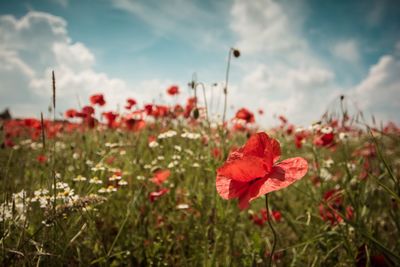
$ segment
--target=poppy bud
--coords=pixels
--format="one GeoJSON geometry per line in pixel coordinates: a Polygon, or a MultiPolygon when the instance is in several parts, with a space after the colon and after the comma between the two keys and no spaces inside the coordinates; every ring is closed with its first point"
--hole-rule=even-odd
{"type": "Polygon", "coordinates": [[[233,49],[233,54],[235,58],[241,57],[240,56],[240,51],[236,49],[233,49]]]}
{"type": "Polygon", "coordinates": [[[199,117],[199,111],[196,107],[193,111],[193,115],[194,119],[198,119],[199,117]]]}
{"type": "Polygon", "coordinates": [[[188,83],[188,86],[193,89],[195,88],[195,81],[192,81],[188,83]]]}

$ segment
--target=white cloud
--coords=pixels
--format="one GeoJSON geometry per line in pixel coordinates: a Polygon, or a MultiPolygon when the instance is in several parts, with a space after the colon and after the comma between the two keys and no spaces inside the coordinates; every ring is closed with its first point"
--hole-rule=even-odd
{"type": "Polygon", "coordinates": [[[386,55],[381,57],[377,63],[371,67],[366,78],[353,89],[352,96],[353,98],[361,109],[361,110],[366,111],[380,119],[391,120],[400,122],[399,109],[400,111],[400,58],[392,55],[386,55]]]}
{"type": "Polygon", "coordinates": [[[58,110],[62,111],[71,107],[78,107],[78,98],[82,100],[82,104],[87,104],[89,96],[94,93],[105,93],[108,108],[114,109],[118,104],[123,105],[127,97],[135,97],[141,100],[151,101],[154,90],[158,91],[160,86],[166,86],[166,82],[152,81],[152,89],[144,83],[140,84],[145,90],[132,90],[125,81],[110,77],[104,73],[100,73],[94,70],[95,56],[84,44],[77,42],[72,42],[68,34],[66,21],[61,18],[47,13],[31,11],[19,19],[12,16],[0,16],[0,91],[2,96],[0,100],[0,109],[9,106],[15,116],[36,116],[42,111],[46,111],[50,102],[51,90],[51,71],[54,70],[56,75],[58,110]]]}
{"type": "Polygon", "coordinates": [[[254,110],[259,107],[264,109],[267,115],[262,123],[270,125],[274,123],[271,119],[271,115],[284,114],[293,122],[301,124],[306,124],[318,119],[325,109],[327,104],[331,99],[339,94],[340,90],[334,83],[334,74],[318,57],[314,55],[306,39],[302,37],[301,23],[303,19],[299,14],[295,14],[280,2],[268,0],[241,1],[237,0],[232,7],[231,14],[231,27],[237,38],[236,46],[242,51],[243,56],[236,61],[235,65],[239,66],[244,74],[243,78],[239,83],[236,90],[231,90],[230,100],[235,104],[246,105],[254,110]]]}
{"type": "Polygon", "coordinates": [[[331,50],[332,54],[341,59],[350,63],[355,64],[359,64],[360,62],[359,46],[356,40],[352,39],[348,39],[350,40],[341,41],[337,43],[333,46],[331,50]]]}
{"type": "Polygon", "coordinates": [[[178,0],[163,1],[153,0],[142,1],[130,0],[111,0],[114,7],[127,12],[140,19],[151,27],[152,32],[159,36],[177,37],[186,42],[191,42],[194,46],[206,48],[210,46],[214,48],[223,49],[227,47],[224,37],[225,32],[224,25],[220,21],[224,22],[223,12],[219,10],[226,8],[222,2],[212,2],[206,10],[194,1],[178,0]]]}
{"type": "Polygon", "coordinates": [[[291,24],[289,19],[283,7],[278,3],[272,0],[261,1],[257,0],[255,1],[236,1],[232,7],[231,12],[232,17],[231,24],[231,28],[237,35],[238,39],[237,46],[250,53],[265,52],[275,53],[288,52],[298,49],[304,48],[305,44],[291,24]]]}

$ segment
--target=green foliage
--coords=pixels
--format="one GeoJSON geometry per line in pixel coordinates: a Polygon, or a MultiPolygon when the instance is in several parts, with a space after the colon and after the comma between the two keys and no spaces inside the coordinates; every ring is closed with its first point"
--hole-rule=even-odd
{"type": "MultiPolygon", "coordinates": [[[[264,199],[257,199],[251,203],[251,210],[240,211],[235,202],[221,199],[215,190],[215,172],[224,159],[213,156],[212,149],[219,148],[227,154],[230,147],[243,145],[247,137],[242,133],[232,133],[224,141],[217,131],[211,132],[206,128],[171,124],[161,125],[155,124],[139,132],[127,132],[101,128],[68,134],[60,133],[57,137],[46,140],[46,148],[42,148],[39,141],[20,139],[15,147],[0,149],[1,199],[1,261],[3,266],[17,265],[58,266],[62,265],[97,266],[253,266],[264,265],[272,244],[272,234],[266,224],[258,226],[251,219],[251,214],[263,209],[264,199]],[[157,169],[171,169],[171,175],[160,187],[150,181],[157,169]],[[167,130],[174,130],[176,135],[160,139],[149,146],[149,136],[156,137],[167,130]],[[149,194],[167,187],[170,191],[150,202],[149,194]],[[33,200],[39,189],[48,190],[42,204],[33,200]],[[54,192],[52,171],[56,172],[56,182],[68,184],[54,192]],[[40,163],[36,158],[45,154],[47,161],[40,163]],[[59,196],[56,201],[57,207],[52,206],[54,193],[59,196]],[[20,196],[12,195],[23,190],[20,196]],[[206,135],[209,141],[202,140],[206,135]],[[183,134],[187,131],[194,134],[183,134]]],[[[295,147],[294,136],[275,130],[273,134],[282,145],[282,159],[302,155],[309,163],[310,169],[305,178],[288,188],[270,194],[270,206],[282,214],[282,220],[272,222],[278,234],[277,250],[273,262],[278,266],[352,266],[364,258],[366,264],[372,264],[374,257],[383,256],[388,266],[400,266],[400,225],[399,200],[400,136],[392,134],[371,135],[367,132],[343,142],[337,138],[334,148],[315,147],[311,139],[307,140],[301,149],[295,147]],[[336,188],[344,199],[335,212],[324,197],[325,192],[336,188]],[[320,208],[337,213],[341,221],[322,220],[320,208]],[[356,154],[369,143],[376,149],[376,153],[367,157],[356,154]],[[353,216],[346,216],[346,207],[352,207],[353,216]]]]}

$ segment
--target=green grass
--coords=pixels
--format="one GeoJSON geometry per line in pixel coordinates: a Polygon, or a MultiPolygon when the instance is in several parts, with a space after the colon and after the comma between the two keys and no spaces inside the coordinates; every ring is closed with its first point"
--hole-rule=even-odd
{"type": "MultiPolygon", "coordinates": [[[[264,266],[272,246],[272,234],[267,224],[260,226],[253,223],[249,216],[265,207],[265,199],[261,198],[251,202],[250,210],[239,210],[236,200],[228,201],[218,197],[215,186],[216,169],[222,165],[231,147],[244,145],[247,133],[231,132],[225,140],[219,131],[210,133],[208,127],[180,124],[164,121],[147,127],[139,132],[98,128],[70,133],[60,132],[56,138],[46,138],[46,148],[40,147],[40,138],[33,142],[27,134],[14,138],[17,147],[6,147],[0,150],[1,199],[3,203],[0,213],[1,261],[3,266],[90,266],[264,266]],[[156,169],[171,169],[171,175],[161,187],[170,189],[168,193],[151,202],[148,195],[160,188],[149,180],[156,169]],[[57,207],[53,208],[53,172],[58,175],[57,182],[65,182],[74,193],[56,200],[57,207]],[[127,185],[119,186],[116,192],[99,193],[99,189],[115,182],[107,182],[115,170],[120,170],[127,185]],[[159,147],[149,148],[148,136],[156,136],[167,130],[174,130],[178,135],[158,141],[159,147]],[[38,202],[31,202],[34,191],[47,188],[50,202],[42,209],[38,202]],[[192,140],[180,136],[185,130],[208,136],[209,141],[206,145],[201,138],[192,140]],[[225,151],[223,159],[214,158],[211,151],[216,146],[225,151]],[[49,159],[44,163],[38,163],[37,155],[44,155],[49,159]],[[93,184],[88,181],[95,176],[104,184],[93,184]],[[22,190],[26,192],[25,197],[12,197],[22,190]],[[73,181],[79,175],[86,177],[87,181],[73,181]],[[188,208],[179,209],[179,204],[187,204],[188,208]],[[96,165],[104,170],[92,170],[96,165]]],[[[281,212],[283,220],[271,222],[279,235],[273,264],[277,266],[354,266],[364,254],[366,266],[373,266],[374,257],[383,256],[388,266],[400,266],[400,218],[399,205],[400,135],[391,133],[372,136],[366,131],[343,142],[336,136],[336,149],[314,146],[311,136],[300,149],[296,148],[293,137],[282,130],[272,134],[282,145],[282,159],[298,156],[304,157],[309,162],[309,171],[302,180],[285,189],[271,193],[269,197],[270,208],[281,212]],[[344,220],[338,224],[323,220],[319,212],[320,204],[329,211],[331,207],[324,200],[324,193],[334,188],[341,192],[344,201],[337,211],[344,220]],[[368,142],[376,148],[376,154],[368,158],[370,168],[366,178],[360,179],[367,157],[356,155],[355,151],[363,148],[368,142]],[[354,212],[351,219],[346,218],[344,209],[350,205],[354,212]],[[331,167],[326,166],[328,159],[332,159],[331,167]]]]}

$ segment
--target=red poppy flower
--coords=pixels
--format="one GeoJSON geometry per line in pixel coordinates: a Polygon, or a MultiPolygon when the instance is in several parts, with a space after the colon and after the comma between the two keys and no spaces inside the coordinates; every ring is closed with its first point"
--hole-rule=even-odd
{"type": "Polygon", "coordinates": [[[89,106],[84,106],[81,111],[76,114],[77,117],[85,118],[89,117],[95,113],[95,111],[93,107],[89,106]]]}
{"type": "Polygon", "coordinates": [[[6,138],[4,142],[4,146],[7,147],[13,147],[15,144],[12,139],[6,138]]]}
{"type": "Polygon", "coordinates": [[[306,174],[308,167],[307,161],[300,157],[292,158],[277,162],[281,154],[279,142],[269,137],[266,133],[257,133],[249,138],[246,144],[241,148],[235,151],[230,154],[227,161],[217,170],[216,187],[218,192],[222,198],[226,199],[239,198],[239,207],[242,209],[249,207],[249,202],[261,196],[273,191],[279,190],[288,186],[300,179],[306,174]]]}
{"type": "Polygon", "coordinates": [[[168,170],[160,170],[156,172],[151,180],[154,183],[158,185],[160,185],[167,180],[171,173],[170,170],[166,169],[168,170]]]}
{"type": "Polygon", "coordinates": [[[150,202],[154,202],[156,200],[160,197],[169,192],[169,189],[167,188],[162,188],[162,189],[158,191],[152,192],[149,194],[149,198],[150,202]]]}
{"type": "Polygon", "coordinates": [[[108,127],[111,128],[115,125],[115,122],[116,120],[119,115],[118,113],[115,113],[111,111],[107,112],[103,112],[102,115],[102,116],[106,118],[108,127]]]}
{"type": "MultiPolygon", "coordinates": [[[[257,213],[253,214],[250,218],[253,222],[255,224],[261,227],[268,221],[267,210],[264,208],[257,213]]],[[[276,222],[280,222],[282,218],[282,216],[280,212],[276,210],[274,210],[269,213],[276,222]]]]}
{"type": "Polygon", "coordinates": [[[321,203],[319,206],[319,211],[321,218],[325,221],[330,221],[331,225],[335,225],[343,221],[343,219],[338,212],[343,212],[348,220],[352,219],[354,214],[353,208],[350,206],[344,207],[343,202],[343,198],[339,190],[333,189],[326,192],[325,193],[323,198],[326,204],[321,203]]]}
{"type": "Polygon", "coordinates": [[[46,162],[47,161],[47,157],[44,155],[38,155],[37,157],[37,161],[42,164],[46,162]]]}
{"type": "Polygon", "coordinates": [[[137,101],[136,100],[132,98],[128,98],[127,101],[127,105],[124,107],[129,110],[133,107],[131,106],[135,106],[137,103],[137,101]]]}
{"type": "Polygon", "coordinates": [[[254,114],[245,108],[242,108],[238,110],[235,116],[237,119],[241,119],[247,122],[247,123],[251,123],[255,121],[254,116],[254,114]]]}
{"type": "Polygon", "coordinates": [[[175,95],[179,94],[179,87],[175,85],[172,86],[167,89],[167,93],[170,95],[175,95]]]}
{"type": "Polygon", "coordinates": [[[187,101],[185,108],[184,115],[185,118],[189,118],[192,111],[196,106],[197,100],[197,98],[195,97],[190,97],[192,98],[188,98],[187,101]]]}
{"type": "Polygon", "coordinates": [[[318,146],[325,147],[329,147],[333,145],[334,145],[334,138],[335,136],[333,132],[329,133],[323,133],[320,135],[315,137],[314,142],[315,145],[318,146]]]}
{"type": "Polygon", "coordinates": [[[103,94],[95,94],[91,96],[90,95],[90,100],[91,104],[96,105],[96,104],[100,106],[104,106],[106,102],[105,101],[103,94]]]}
{"type": "Polygon", "coordinates": [[[65,117],[68,118],[72,118],[76,117],[76,116],[78,112],[77,110],[73,109],[68,109],[65,113],[65,117]]]}

